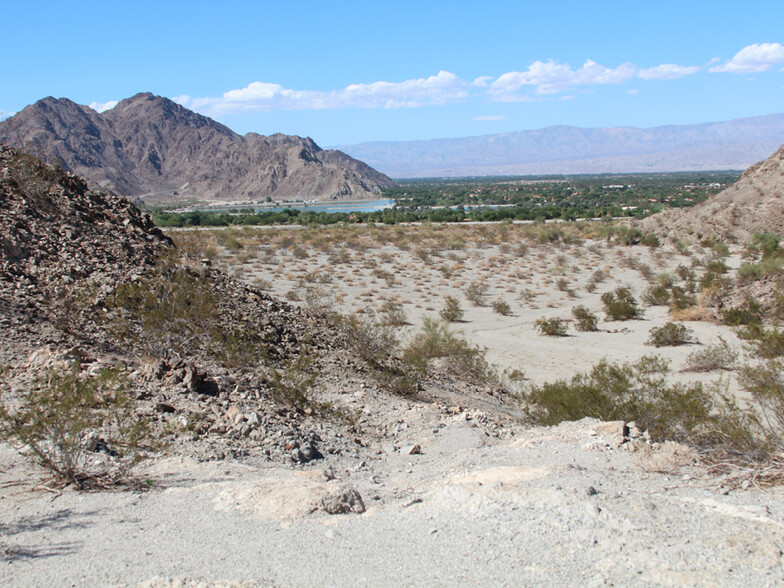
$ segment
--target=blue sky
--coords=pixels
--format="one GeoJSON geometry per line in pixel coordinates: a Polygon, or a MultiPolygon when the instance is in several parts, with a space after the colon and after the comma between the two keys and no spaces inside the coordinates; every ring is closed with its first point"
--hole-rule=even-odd
{"type": "Polygon", "coordinates": [[[100,109],[143,90],[165,96],[222,122],[238,132],[285,133],[309,136],[322,146],[374,141],[455,137],[534,129],[552,125],[645,127],[726,120],[784,111],[784,1],[772,1],[542,1],[380,1],[165,1],[102,2],[58,0],[0,0],[0,34],[6,49],[0,93],[0,118],[47,96],[64,97],[100,109]]]}

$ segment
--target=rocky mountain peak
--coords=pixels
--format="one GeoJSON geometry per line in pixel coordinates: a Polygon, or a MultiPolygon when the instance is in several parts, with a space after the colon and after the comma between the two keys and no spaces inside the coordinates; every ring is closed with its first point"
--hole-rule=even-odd
{"type": "Polygon", "coordinates": [[[165,197],[192,200],[306,200],[363,199],[379,197],[381,188],[395,184],[390,178],[342,153],[322,150],[312,139],[279,134],[266,137],[252,132],[243,137],[210,118],[194,112],[166,98],[148,92],[134,95],[102,114],[66,99],[46,98],[0,123],[0,142],[30,151],[48,161],[57,162],[66,170],[85,177],[93,188],[108,189],[122,196],[152,198],[165,197]]]}

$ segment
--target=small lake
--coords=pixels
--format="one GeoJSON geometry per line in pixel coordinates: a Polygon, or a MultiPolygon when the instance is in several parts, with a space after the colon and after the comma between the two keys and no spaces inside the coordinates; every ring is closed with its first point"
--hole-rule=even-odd
{"type": "Polygon", "coordinates": [[[235,212],[251,210],[255,212],[278,212],[288,209],[298,210],[302,212],[344,213],[359,212],[374,212],[393,207],[395,203],[394,200],[367,200],[359,201],[301,202],[284,203],[277,205],[265,205],[251,204],[218,206],[190,209],[206,212],[235,212]]]}

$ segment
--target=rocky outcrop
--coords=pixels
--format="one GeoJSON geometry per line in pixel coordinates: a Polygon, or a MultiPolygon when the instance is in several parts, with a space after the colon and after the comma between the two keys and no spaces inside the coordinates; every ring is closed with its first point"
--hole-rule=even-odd
{"type": "Polygon", "coordinates": [[[663,237],[682,238],[693,240],[715,237],[732,242],[746,243],[755,232],[769,232],[784,237],[784,146],[767,159],[748,168],[735,184],[706,201],[688,209],[672,209],[649,217],[638,224],[643,230],[654,232],[663,237]]]}
{"type": "Polygon", "coordinates": [[[112,109],[101,114],[67,99],[44,98],[0,124],[0,142],[25,149],[48,161],[58,163],[66,170],[85,177],[93,188],[107,189],[127,197],[174,197],[185,199],[237,201],[299,199],[365,199],[378,197],[382,188],[395,184],[390,178],[339,151],[322,150],[311,139],[279,134],[264,136],[253,133],[241,136],[216,121],[191,111],[165,98],[143,93],[122,101],[112,109]]]}

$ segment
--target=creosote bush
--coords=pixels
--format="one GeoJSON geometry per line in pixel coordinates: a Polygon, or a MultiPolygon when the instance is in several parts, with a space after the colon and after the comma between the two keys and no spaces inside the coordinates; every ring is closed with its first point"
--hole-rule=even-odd
{"type": "Polygon", "coordinates": [[[459,300],[451,296],[447,296],[444,301],[444,305],[439,314],[444,321],[451,322],[457,322],[462,320],[464,316],[464,312],[460,306],[459,300]]]}
{"type": "Polygon", "coordinates": [[[662,357],[646,356],[633,364],[612,364],[602,360],[589,373],[579,374],[568,381],[563,380],[532,387],[523,397],[528,413],[537,424],[550,425],[589,417],[610,421],[615,420],[636,421],[642,430],[648,430],[654,440],[672,440],[689,444],[723,457],[734,452],[754,452],[760,448],[760,440],[752,434],[758,424],[752,414],[737,407],[719,387],[708,390],[699,383],[687,385],[666,383],[670,365],[662,357]]]}
{"type": "Polygon", "coordinates": [[[724,370],[728,371],[737,369],[739,353],[720,336],[717,343],[708,345],[690,354],[686,359],[685,366],[682,371],[697,372],[706,372],[718,370],[724,370]]]}
{"type": "Polygon", "coordinates": [[[534,325],[541,335],[563,337],[567,336],[567,321],[556,317],[550,318],[540,318],[535,321],[534,325]]]}
{"type": "Polygon", "coordinates": [[[576,327],[578,331],[587,332],[593,332],[598,331],[598,319],[586,306],[580,305],[572,308],[572,314],[576,321],[576,327]]]}
{"type": "Polygon", "coordinates": [[[40,373],[29,389],[12,399],[7,395],[0,403],[0,438],[8,442],[49,472],[57,483],[65,485],[72,484],[81,489],[105,488],[133,481],[129,476],[130,469],[156,444],[147,422],[135,414],[130,394],[130,382],[123,368],[107,368],[98,377],[89,377],[77,363],[68,368],[62,367],[40,373]]]}
{"type": "Polygon", "coordinates": [[[510,305],[505,301],[501,299],[496,299],[498,300],[493,301],[492,306],[493,311],[504,316],[509,316],[512,314],[510,305]]]}
{"type": "Polygon", "coordinates": [[[452,331],[446,323],[425,316],[421,329],[403,350],[403,363],[413,371],[424,375],[430,372],[434,360],[439,361],[439,367],[447,373],[460,377],[475,384],[490,384],[497,381],[498,377],[485,359],[485,350],[473,345],[452,331]]]}
{"type": "Polygon", "coordinates": [[[691,329],[680,323],[669,322],[662,326],[651,328],[649,332],[649,338],[646,342],[647,345],[652,345],[656,347],[677,346],[688,344],[696,342],[691,329]]]}
{"type": "Polygon", "coordinates": [[[468,286],[465,293],[466,298],[476,306],[482,307],[486,305],[485,298],[487,293],[488,287],[486,283],[482,282],[473,281],[468,286]]]}
{"type": "Polygon", "coordinates": [[[618,287],[614,291],[605,293],[601,295],[601,300],[604,305],[604,311],[608,320],[615,321],[620,321],[641,318],[641,312],[638,307],[637,302],[629,289],[625,287],[618,287]]]}
{"type": "Polygon", "coordinates": [[[266,359],[268,343],[248,325],[240,324],[227,325],[221,320],[218,302],[210,276],[189,267],[181,261],[176,251],[165,251],[158,259],[155,266],[139,278],[119,284],[104,300],[105,312],[101,318],[112,336],[121,345],[131,344],[137,354],[158,358],[179,358],[191,355],[198,349],[211,356],[225,367],[251,366],[266,359]]]}

